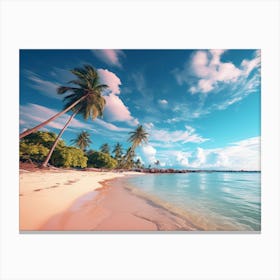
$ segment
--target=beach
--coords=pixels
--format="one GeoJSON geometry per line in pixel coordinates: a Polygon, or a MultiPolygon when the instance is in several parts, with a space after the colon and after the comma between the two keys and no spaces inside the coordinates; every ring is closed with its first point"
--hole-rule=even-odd
{"type": "Polygon", "coordinates": [[[21,170],[20,175],[20,192],[19,196],[20,204],[20,231],[121,231],[146,231],[169,230],[195,230],[196,228],[186,220],[149,200],[135,194],[127,186],[114,185],[114,180],[121,177],[128,176],[148,176],[134,172],[100,172],[84,171],[62,170],[45,170],[29,171],[21,170]]]}
{"type": "MultiPolygon", "coordinates": [[[[41,230],[43,228],[47,230],[65,230],[60,228],[58,222],[56,226],[50,226],[50,228],[44,228],[44,225],[55,216],[65,212],[70,208],[77,199],[92,192],[97,189],[102,187],[101,183],[102,181],[126,175],[125,173],[109,172],[96,172],[84,171],[62,170],[47,170],[29,171],[21,170],[20,175],[19,197],[20,201],[20,230],[41,230]]],[[[86,230],[89,228],[83,228],[86,230]]]]}

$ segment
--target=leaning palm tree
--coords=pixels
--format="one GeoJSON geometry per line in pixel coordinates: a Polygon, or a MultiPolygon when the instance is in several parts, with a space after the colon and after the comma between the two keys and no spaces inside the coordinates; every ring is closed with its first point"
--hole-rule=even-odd
{"type": "Polygon", "coordinates": [[[134,160],[135,156],[136,156],[134,148],[133,150],[132,147],[129,147],[126,154],[127,155],[125,165],[126,168],[133,168],[135,163],[134,160]]]}
{"type": "Polygon", "coordinates": [[[139,125],[136,129],[136,130],[129,133],[130,135],[128,141],[132,143],[132,150],[135,150],[137,146],[138,146],[144,142],[145,143],[149,142],[148,141],[148,135],[149,135],[145,130],[142,125],[139,125]]]}
{"type": "MultiPolygon", "coordinates": [[[[65,97],[67,103],[63,110],[53,116],[47,120],[30,129],[26,130],[20,134],[20,139],[32,133],[37,131],[59,117],[72,109],[73,111],[77,110],[77,105],[83,103],[82,110],[87,103],[91,103],[97,98],[98,100],[98,94],[96,97],[92,92],[100,92],[106,88],[107,88],[107,85],[103,85],[99,84],[97,72],[92,66],[85,64],[83,68],[75,68],[69,71],[79,79],[68,82],[76,85],[76,87],[62,86],[58,88],[58,94],[63,94],[66,92],[70,91],[73,93],[65,97]]],[[[85,111],[91,111],[90,109],[85,111]]]]}
{"type": "Polygon", "coordinates": [[[83,131],[79,134],[78,134],[76,138],[71,140],[72,143],[76,145],[75,146],[79,147],[79,148],[85,152],[87,147],[89,147],[90,143],[92,143],[92,141],[90,139],[90,135],[87,131],[83,131]]]}
{"type": "Polygon", "coordinates": [[[61,86],[57,89],[59,94],[63,94],[69,91],[72,93],[68,95],[63,99],[66,103],[64,108],[72,107],[72,114],[58,135],[45,160],[42,165],[42,167],[46,167],[51,156],[61,136],[72,120],[77,114],[81,114],[85,120],[91,117],[93,121],[97,116],[102,116],[105,105],[105,100],[102,96],[102,91],[109,86],[99,83],[99,78],[97,72],[91,65],[86,65],[82,68],[76,68],[71,71],[78,79],[68,82],[77,85],[77,87],[61,86]],[[75,107],[71,105],[76,104],[75,107]]]}

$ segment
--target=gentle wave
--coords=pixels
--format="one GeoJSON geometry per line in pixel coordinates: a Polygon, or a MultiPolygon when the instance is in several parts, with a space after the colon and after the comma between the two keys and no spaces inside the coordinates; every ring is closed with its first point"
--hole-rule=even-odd
{"type": "Polygon", "coordinates": [[[260,174],[256,173],[192,173],[186,174],[148,174],[144,176],[138,176],[118,179],[119,183],[128,188],[132,193],[152,202],[159,207],[163,207],[172,213],[183,217],[192,223],[198,229],[209,230],[213,231],[217,230],[222,231],[258,231],[262,228],[260,224],[261,218],[260,187],[260,174]]]}

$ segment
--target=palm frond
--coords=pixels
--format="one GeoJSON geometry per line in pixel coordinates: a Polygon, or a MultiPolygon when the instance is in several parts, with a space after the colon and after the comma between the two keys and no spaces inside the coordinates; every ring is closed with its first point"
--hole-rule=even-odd
{"type": "Polygon", "coordinates": [[[61,86],[57,88],[57,93],[59,94],[63,94],[68,91],[76,91],[81,89],[79,88],[69,87],[63,86],[61,86]]]}

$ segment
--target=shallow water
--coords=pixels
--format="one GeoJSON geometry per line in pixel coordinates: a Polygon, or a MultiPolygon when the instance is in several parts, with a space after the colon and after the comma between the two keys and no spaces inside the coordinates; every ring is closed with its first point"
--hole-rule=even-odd
{"type": "Polygon", "coordinates": [[[149,198],[156,198],[160,200],[164,206],[174,210],[175,208],[182,213],[186,214],[188,219],[199,227],[208,230],[226,230],[249,231],[259,231],[261,228],[261,200],[260,173],[234,172],[203,172],[199,173],[169,174],[148,174],[144,176],[136,176],[120,179],[121,182],[128,184],[135,189],[145,193],[149,198]]]}

